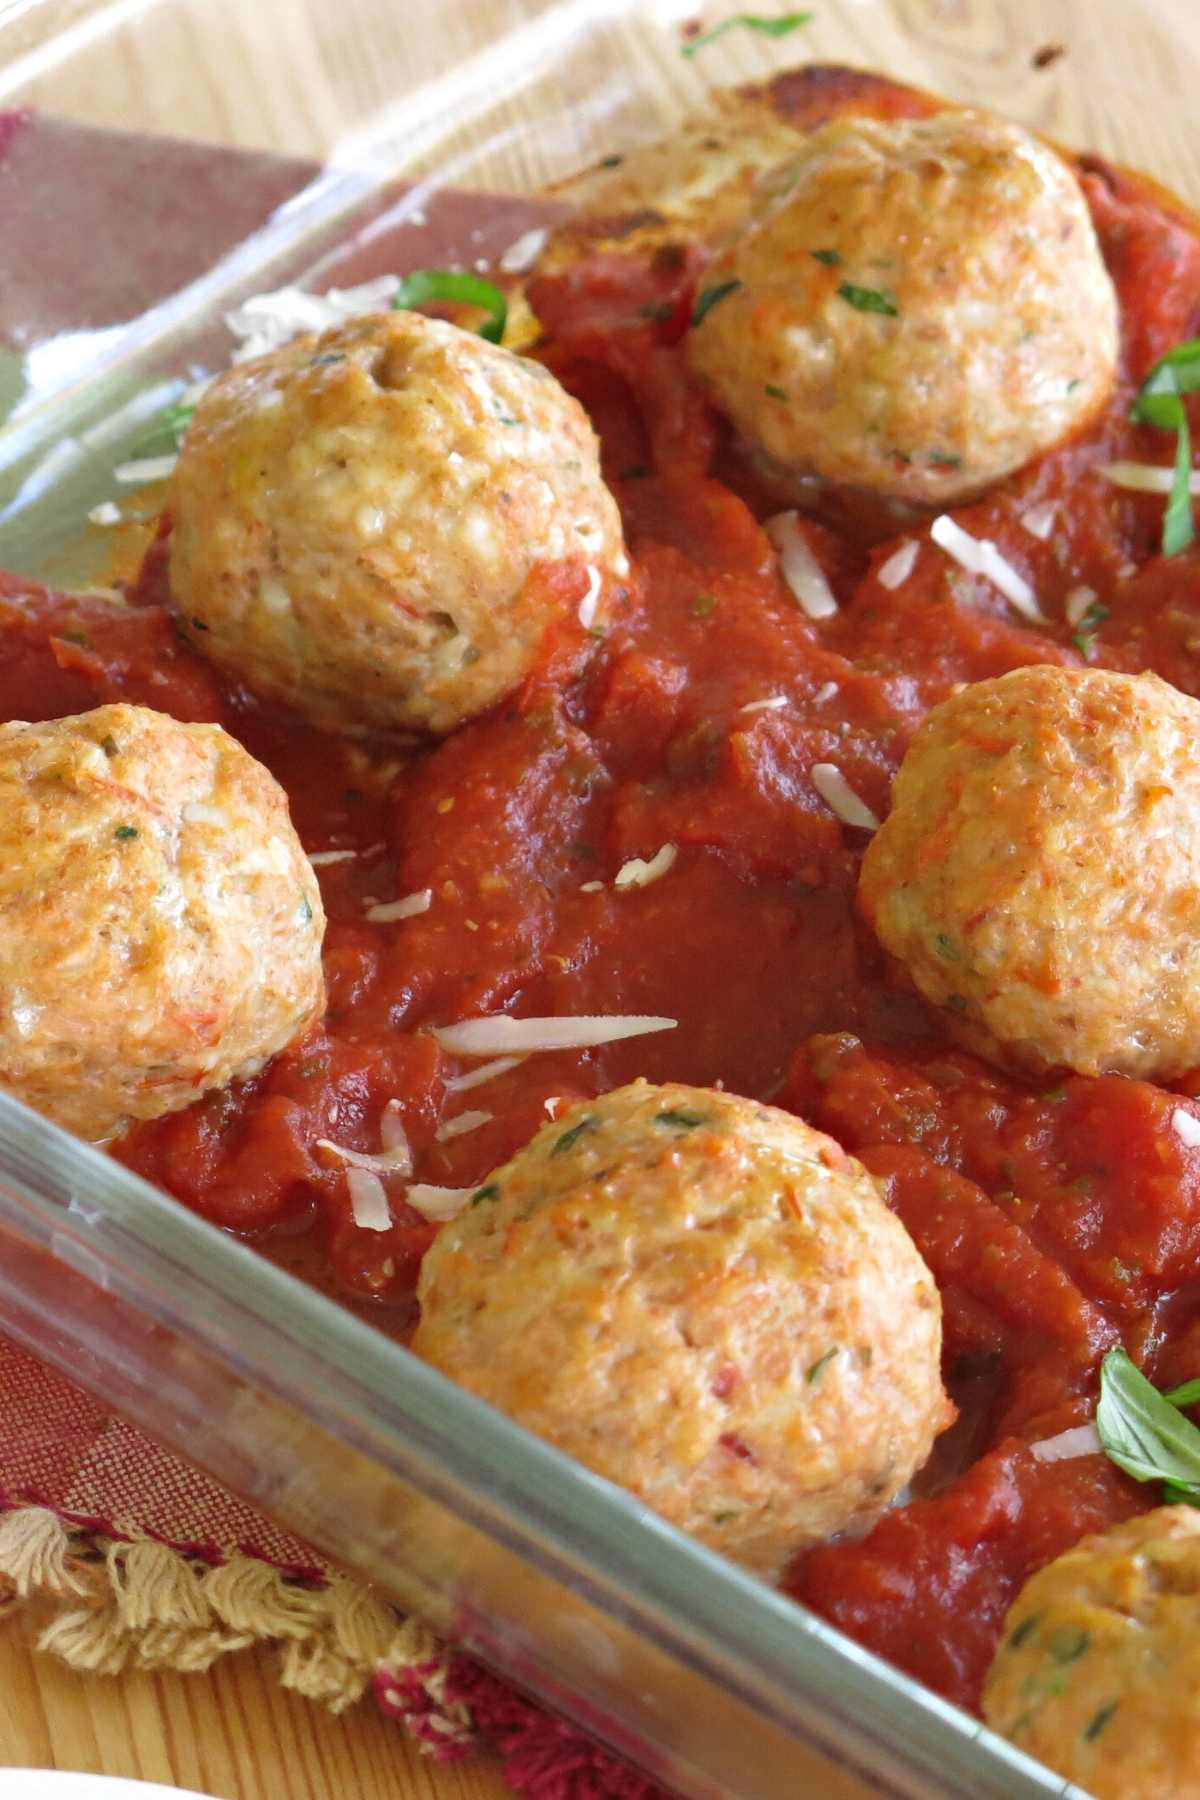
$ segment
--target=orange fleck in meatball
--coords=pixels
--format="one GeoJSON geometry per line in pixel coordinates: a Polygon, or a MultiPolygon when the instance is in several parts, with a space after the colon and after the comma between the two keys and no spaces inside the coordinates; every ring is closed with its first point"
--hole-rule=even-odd
{"type": "Polygon", "coordinates": [[[1200,1800],[1200,1514],[1187,1505],[1161,1508],[1086,1539],[1031,1577],[1006,1618],[1004,1638],[989,1671],[983,1698],[984,1716],[995,1729],[1100,1800],[1200,1800]]]}
{"type": "Polygon", "coordinates": [[[968,687],[931,713],[907,752],[895,783],[891,814],[866,851],[859,898],[884,947],[900,960],[927,999],[951,1009],[959,1036],[983,1055],[1034,1072],[1066,1066],[1088,1076],[1108,1072],[1168,1079],[1200,1061],[1200,703],[1153,676],[1034,665],[968,687]]]}
{"type": "Polygon", "coordinates": [[[144,707],[112,705],[49,723],[0,725],[0,816],[6,848],[0,860],[0,1087],[87,1139],[106,1139],[132,1119],[150,1119],[186,1106],[206,1092],[252,1072],[312,1023],[324,1005],[321,948],[324,918],[316,879],[291,825],[285,796],[270,774],[217,725],[182,724],[144,707]]]}
{"type": "Polygon", "coordinates": [[[711,1546],[769,1577],[801,1546],[870,1524],[925,1460],[935,1437],[952,1415],[940,1381],[941,1302],[922,1258],[861,1167],[830,1140],[788,1113],[722,1092],[641,1081],[570,1110],[488,1178],[471,1207],[439,1235],[423,1264],[415,1350],[448,1374],[711,1546]]]}
{"type": "Polygon", "coordinates": [[[1016,126],[978,113],[952,110],[921,120],[838,119],[814,131],[797,156],[766,177],[756,213],[708,271],[704,289],[715,298],[689,337],[691,362],[745,439],[799,494],[827,482],[922,506],[942,506],[998,480],[1088,424],[1112,391],[1118,342],[1116,301],[1079,183],[1058,154],[1016,126]]]}
{"type": "MultiPolygon", "coordinates": [[[[536,579],[545,565],[576,564],[594,622],[606,619],[614,578],[628,572],[617,509],[600,476],[596,438],[582,408],[544,368],[452,325],[404,311],[360,318],[233,368],[204,393],[187,434],[171,485],[170,588],[181,629],[199,652],[262,696],[286,704],[326,730],[400,729],[446,732],[510,694],[534,665],[548,632],[563,616],[562,585],[536,579]]],[[[574,619],[583,588],[569,604],[574,619]]]]}

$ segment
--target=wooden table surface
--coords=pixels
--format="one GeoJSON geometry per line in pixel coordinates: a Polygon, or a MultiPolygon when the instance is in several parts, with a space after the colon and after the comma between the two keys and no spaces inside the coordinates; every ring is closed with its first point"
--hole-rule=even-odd
{"type": "MultiPolygon", "coordinates": [[[[1200,137],[1188,113],[1200,66],[1187,27],[1194,0],[809,0],[817,16],[807,30],[774,45],[747,32],[731,33],[695,63],[679,59],[669,23],[656,32],[648,16],[681,19],[685,5],[635,7],[642,24],[606,36],[615,75],[623,59],[637,61],[657,96],[664,128],[699,100],[704,79],[735,83],[780,63],[812,57],[878,67],[959,98],[993,106],[1065,142],[1089,146],[1151,170],[1200,205],[1200,137]],[[1044,46],[1063,53],[1037,59],[1044,46]]],[[[43,0],[30,17],[17,7],[22,81],[0,82],[2,100],[26,99],[92,122],[131,124],[212,140],[322,154],[402,92],[460,65],[513,9],[505,0],[407,0],[403,9],[387,0],[265,0],[161,0],[145,9],[119,8],[116,31],[66,59],[45,50],[52,32],[79,14],[76,0],[43,0]]],[[[410,1751],[400,1730],[363,1703],[339,1720],[278,1690],[263,1655],[232,1657],[207,1676],[79,1677],[29,1649],[27,1628],[19,1618],[0,1627],[0,1764],[98,1771],[175,1783],[231,1800],[408,1800],[487,1800],[507,1792],[493,1763],[435,1766],[410,1751]]],[[[494,186],[533,185],[614,147],[614,124],[581,108],[549,148],[512,139],[485,172],[494,186]]],[[[459,145],[450,109],[433,109],[425,138],[427,163],[459,145]]],[[[553,81],[501,102],[508,120],[555,103],[553,81]]],[[[734,8],[721,0],[703,15],[709,21],[734,8]]],[[[527,0],[529,13],[548,10],[550,0],[527,0]]],[[[0,0],[0,28],[10,9],[0,0]]]]}

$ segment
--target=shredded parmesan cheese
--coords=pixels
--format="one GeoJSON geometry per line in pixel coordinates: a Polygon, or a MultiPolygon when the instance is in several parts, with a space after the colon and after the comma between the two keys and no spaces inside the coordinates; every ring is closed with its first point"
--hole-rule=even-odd
{"type": "Polygon", "coordinates": [[[445,1222],[459,1215],[466,1207],[477,1190],[473,1188],[455,1188],[422,1183],[410,1186],[404,1196],[406,1203],[422,1214],[426,1218],[435,1222],[445,1222]]]}
{"type": "Polygon", "coordinates": [[[118,482],[129,485],[148,484],[165,480],[172,474],[178,459],[174,453],[153,458],[134,459],[117,465],[112,472],[118,482]]]}
{"type": "Polygon", "coordinates": [[[380,1129],[381,1142],[385,1152],[402,1151],[411,1158],[408,1141],[403,1122],[403,1111],[400,1101],[393,1099],[388,1101],[381,1118],[380,1129]]]}
{"type": "Polygon", "coordinates": [[[467,1110],[442,1123],[438,1128],[435,1135],[439,1141],[447,1141],[474,1131],[492,1120],[495,1116],[492,1112],[484,1110],[467,1110]]]}
{"type": "Polygon", "coordinates": [[[1009,564],[990,540],[974,538],[945,513],[933,520],[930,530],[931,539],[966,571],[988,579],[1023,616],[1033,621],[1044,622],[1034,591],[1026,580],[1009,564]]]}
{"type": "Polygon", "coordinates": [[[1066,596],[1064,602],[1064,618],[1073,628],[1079,626],[1092,605],[1096,602],[1098,597],[1094,589],[1083,585],[1073,588],[1066,596]]]}
{"type": "Polygon", "coordinates": [[[880,821],[850,786],[842,772],[834,764],[819,763],[812,766],[811,777],[815,790],[842,822],[853,827],[873,831],[878,829],[880,821]]]}
{"type": "Polygon", "coordinates": [[[587,571],[589,587],[578,608],[578,616],[581,626],[589,630],[594,624],[601,585],[601,578],[599,570],[589,564],[587,571]]]}
{"type": "Polygon", "coordinates": [[[498,267],[506,273],[523,274],[533,267],[545,246],[550,233],[546,227],[533,227],[522,234],[503,252],[498,261],[498,267]]]}
{"type": "Polygon", "coordinates": [[[583,893],[592,893],[602,891],[604,887],[604,882],[597,880],[593,880],[581,884],[579,891],[583,893]]]}
{"type": "Polygon", "coordinates": [[[1045,1462],[1055,1462],[1100,1453],[1102,1448],[1095,1425],[1088,1424],[1068,1429],[1051,1438],[1039,1441],[1030,1446],[1030,1450],[1035,1459],[1045,1462]]]}
{"type": "Polygon", "coordinates": [[[838,683],[830,681],[825,683],[818,689],[813,698],[815,705],[822,705],[835,696],[839,690],[838,683]]]}
{"type": "Polygon", "coordinates": [[[741,713],[752,713],[778,710],[786,706],[788,702],[787,695],[778,694],[773,696],[744,704],[737,710],[741,713]]]}
{"type": "MultiPolygon", "coordinates": [[[[1172,492],[1174,479],[1173,467],[1147,464],[1133,461],[1120,460],[1099,467],[1097,472],[1112,485],[1130,490],[1167,495],[1172,492]]],[[[1189,488],[1193,495],[1200,494],[1200,470],[1190,475],[1189,488]]]]}
{"type": "Polygon", "coordinates": [[[311,866],[316,867],[331,866],[345,861],[354,860],[357,856],[357,852],[352,849],[342,849],[309,853],[308,859],[311,866]]]}
{"type": "Polygon", "coordinates": [[[365,1171],[377,1176],[396,1174],[406,1176],[412,1173],[412,1156],[406,1137],[402,1137],[398,1142],[378,1153],[360,1152],[326,1139],[317,1140],[316,1147],[336,1157],[351,1168],[365,1171]]]}
{"type": "Polygon", "coordinates": [[[198,801],[185,804],[182,809],[181,818],[187,823],[205,823],[222,829],[229,824],[228,818],[224,811],[208,803],[198,801]]]}
{"type": "Polygon", "coordinates": [[[517,1018],[504,1014],[496,1014],[434,1029],[432,1034],[441,1047],[455,1054],[485,1056],[511,1051],[522,1053],[585,1048],[676,1028],[676,1019],[649,1015],[605,1015],[517,1018]]]}
{"type": "Polygon", "coordinates": [[[241,306],[225,315],[225,324],[237,343],[231,361],[238,363],[274,351],[304,332],[319,333],[350,318],[389,307],[400,283],[396,275],[386,275],[356,287],[342,290],[332,289],[320,296],[293,286],[247,298],[241,306]]]}
{"type": "Polygon", "coordinates": [[[819,620],[835,616],[839,609],[827,580],[804,535],[796,512],[792,510],[777,515],[765,522],[764,531],[779,552],[782,575],[804,613],[811,619],[819,620]]]}
{"type": "Polygon", "coordinates": [[[481,1065],[469,1073],[450,1078],[445,1084],[447,1093],[461,1093],[473,1089],[499,1077],[521,1063],[522,1057],[509,1055],[498,1057],[481,1065]]]}
{"type": "Polygon", "coordinates": [[[432,903],[432,890],[427,888],[391,902],[370,904],[364,916],[372,923],[390,923],[428,912],[432,903]]]}
{"type": "Polygon", "coordinates": [[[118,524],[123,516],[118,506],[113,501],[105,501],[90,509],[87,515],[88,521],[97,526],[110,526],[118,524]]]}
{"type": "Polygon", "coordinates": [[[677,859],[677,848],[669,843],[662,846],[652,859],[648,860],[633,858],[625,862],[615,875],[615,886],[622,891],[651,885],[669,872],[677,859]]]}
{"type": "Polygon", "coordinates": [[[389,1230],[392,1222],[386,1190],[378,1175],[360,1166],[351,1166],[347,1172],[347,1184],[354,1223],[361,1229],[380,1232],[389,1230]]]}
{"type": "Polygon", "coordinates": [[[1053,530],[1057,514],[1057,503],[1053,501],[1046,501],[1029,508],[1019,516],[1019,521],[1025,531],[1040,541],[1047,541],[1053,530]]]}
{"type": "Polygon", "coordinates": [[[919,552],[919,542],[914,539],[907,539],[881,565],[877,573],[877,579],[885,589],[893,590],[904,584],[913,572],[919,552]]]}
{"type": "Polygon", "coordinates": [[[1193,1148],[1200,1146],[1200,1121],[1196,1115],[1181,1107],[1173,1111],[1171,1121],[1172,1127],[1175,1133],[1186,1147],[1193,1148]]]}

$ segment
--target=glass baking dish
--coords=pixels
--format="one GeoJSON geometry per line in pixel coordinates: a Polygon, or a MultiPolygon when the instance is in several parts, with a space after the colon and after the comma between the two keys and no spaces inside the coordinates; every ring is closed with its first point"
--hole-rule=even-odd
{"type": "MultiPolygon", "coordinates": [[[[694,1796],[1028,1796],[1078,1793],[980,1726],[444,1380],[389,1339],[0,1093],[0,1328],[331,1556],[362,1571],[503,1673],[575,1718],[676,1790],[694,1796]]],[[[498,254],[542,210],[521,199],[605,153],[661,134],[702,101],[708,82],[736,83],[803,56],[841,55],[857,39],[863,60],[1152,164],[1169,171],[1170,133],[1124,142],[1127,120],[1085,102],[1070,134],[1048,110],[1046,81],[996,80],[997,49],[942,19],[917,36],[902,0],[825,0],[812,30],[783,42],[730,32],[719,56],[680,59],[678,31],[688,0],[472,0],[471,6],[341,0],[334,24],[322,0],[0,0],[0,107],[37,106],[106,135],[62,142],[93,145],[101,192],[131,201],[114,232],[81,231],[16,263],[11,218],[36,227],[37,195],[10,187],[0,368],[0,565],[63,580],[93,578],[102,549],[65,550],[89,508],[112,495],[112,471],[186,379],[228,357],[220,315],[245,295],[294,280],[322,287],[420,263],[424,226],[464,188],[492,193],[485,231],[476,206],[461,258],[498,254]],[[193,211],[162,223],[172,180],[193,211]],[[164,145],[126,134],[133,128],[193,141],[164,145]],[[224,193],[218,222],[203,204],[224,193]]],[[[1147,15],[1133,58],[1154,44],[1175,72],[1200,60],[1181,26],[1147,15]]],[[[1034,0],[1014,0],[1005,17],[1028,16],[1030,51],[1041,43],[1034,0]]]]}

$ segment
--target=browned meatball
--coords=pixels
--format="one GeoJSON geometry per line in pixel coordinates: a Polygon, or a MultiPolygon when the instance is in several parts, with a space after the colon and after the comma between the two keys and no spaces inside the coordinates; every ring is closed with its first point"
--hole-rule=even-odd
{"type": "Polygon", "coordinates": [[[1168,1079],[1200,1061],[1200,704],[1154,676],[1036,665],[967,688],[935,710],[917,734],[896,779],[891,814],[866,851],[859,899],[885,948],[902,961],[925,997],[948,1008],[960,1035],[985,1055],[1034,1071],[1063,1066],[1091,1075],[1107,1072],[1168,1079]]]}
{"type": "Polygon", "coordinates": [[[1200,1800],[1200,1515],[1191,1506],[1164,1507],[1087,1539],[1030,1578],[1008,1614],[1003,1640],[987,1678],[982,1705],[989,1724],[1100,1800],[1200,1800]]]}
{"type": "Polygon", "coordinates": [[[233,677],[328,729],[411,728],[445,733],[510,693],[534,666],[549,631],[564,621],[605,622],[615,581],[628,571],[617,509],[600,476],[596,438],[582,409],[546,370],[451,324],[403,311],[360,318],[236,367],[209,387],[195,410],[172,481],[170,586],[181,627],[196,649],[233,677]],[[550,567],[568,563],[576,582],[542,579],[550,567]]]}
{"type": "Polygon", "coordinates": [[[206,1091],[253,1072],[314,1020],[323,1006],[321,947],[324,919],[317,882],[291,825],[285,795],[268,772],[216,725],[182,724],[146,708],[110,704],[83,715],[41,724],[0,725],[0,804],[4,849],[0,862],[0,1086],[82,1136],[103,1140],[132,1119],[150,1119],[188,1105],[206,1091]]]}
{"type": "Polygon", "coordinates": [[[940,1382],[941,1302],[918,1252],[863,1170],[832,1141],[785,1112],[721,1092],[639,1082],[578,1107],[541,1131],[516,1158],[488,1178],[472,1206],[442,1232],[423,1262],[416,1350],[447,1373],[710,1545],[763,1574],[774,1575],[797,1547],[871,1523],[924,1460],[951,1413],[940,1382]]]}
{"type": "Polygon", "coordinates": [[[689,341],[691,361],[746,441],[803,495],[806,484],[834,483],[921,505],[942,505],[994,482],[1088,424],[1112,389],[1117,350],[1117,305],[1078,181],[1057,153],[1014,125],[976,113],[952,110],[921,120],[838,119],[813,132],[798,154],[767,177],[757,212],[705,275],[705,293],[712,301],[689,341]]]}

